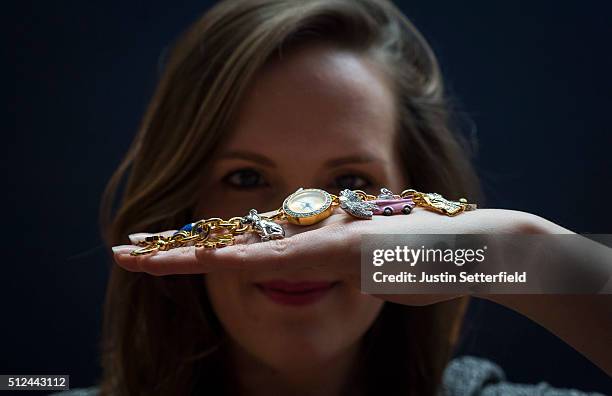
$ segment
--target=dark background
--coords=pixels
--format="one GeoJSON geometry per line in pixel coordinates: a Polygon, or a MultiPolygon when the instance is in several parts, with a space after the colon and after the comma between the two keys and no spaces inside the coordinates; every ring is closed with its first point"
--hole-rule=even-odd
{"type": "MultiPolygon", "coordinates": [[[[108,256],[97,233],[97,209],[104,184],[126,151],[155,86],[163,53],[176,37],[210,5],[211,1],[162,2],[153,0],[128,2],[24,1],[3,4],[2,14],[5,120],[2,137],[3,221],[2,313],[0,367],[1,374],[70,374],[72,387],[92,385],[99,374],[97,350],[102,303],[109,266],[108,256]]],[[[442,65],[450,92],[465,117],[464,130],[477,138],[480,147],[476,160],[488,197],[488,206],[529,211],[581,233],[611,233],[609,208],[611,156],[610,119],[611,106],[610,3],[602,1],[546,2],[493,2],[416,1],[398,4],[429,40],[442,65]]],[[[511,381],[536,383],[543,380],[560,387],[570,387],[612,394],[612,380],[585,358],[538,326],[504,308],[482,301],[472,302],[458,353],[485,356],[502,365],[511,381]]]]}

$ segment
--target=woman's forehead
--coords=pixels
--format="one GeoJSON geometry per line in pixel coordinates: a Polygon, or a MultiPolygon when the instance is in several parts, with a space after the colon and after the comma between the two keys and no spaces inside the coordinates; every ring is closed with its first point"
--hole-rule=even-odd
{"type": "Polygon", "coordinates": [[[313,47],[294,52],[268,66],[256,77],[244,97],[239,110],[238,119],[228,145],[240,147],[251,144],[267,144],[280,141],[287,146],[301,146],[313,149],[330,144],[352,146],[365,142],[369,144],[387,144],[395,129],[395,109],[393,95],[384,76],[375,63],[361,55],[328,47],[313,47]]]}

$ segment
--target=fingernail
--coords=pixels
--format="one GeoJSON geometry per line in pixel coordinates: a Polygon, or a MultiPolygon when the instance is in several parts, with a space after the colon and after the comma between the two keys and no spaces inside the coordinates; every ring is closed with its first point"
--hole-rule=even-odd
{"type": "Polygon", "coordinates": [[[112,249],[113,253],[116,254],[122,254],[131,252],[134,248],[134,246],[130,245],[121,245],[117,246],[113,246],[112,249]]]}

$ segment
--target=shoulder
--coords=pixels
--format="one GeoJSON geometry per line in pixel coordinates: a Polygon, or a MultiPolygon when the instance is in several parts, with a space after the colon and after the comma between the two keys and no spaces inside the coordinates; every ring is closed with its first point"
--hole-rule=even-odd
{"type": "Polygon", "coordinates": [[[99,389],[96,385],[91,387],[83,388],[76,388],[69,390],[53,393],[49,394],[49,396],[98,396],[99,393],[99,389]]]}
{"type": "Polygon", "coordinates": [[[537,384],[516,384],[507,382],[503,370],[496,364],[489,360],[472,356],[463,356],[451,360],[444,372],[442,387],[439,396],[473,395],[478,396],[495,396],[499,395],[512,396],[605,396],[598,393],[586,393],[579,390],[554,388],[545,382],[541,382],[537,384]]]}
{"type": "MultiPolygon", "coordinates": [[[[462,396],[466,395],[483,396],[605,396],[599,393],[588,393],[577,390],[555,388],[544,382],[536,384],[519,384],[507,382],[503,371],[500,366],[489,360],[472,356],[463,356],[451,360],[445,370],[439,396],[462,396]]],[[[50,396],[99,396],[99,387],[93,386],[86,388],[76,388],[71,390],[50,394],[50,396]]]]}

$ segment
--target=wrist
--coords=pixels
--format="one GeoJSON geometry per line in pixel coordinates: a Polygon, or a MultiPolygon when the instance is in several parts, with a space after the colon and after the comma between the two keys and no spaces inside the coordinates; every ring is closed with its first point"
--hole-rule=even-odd
{"type": "Polygon", "coordinates": [[[527,234],[571,234],[573,232],[558,225],[542,217],[528,212],[516,211],[517,214],[516,219],[517,223],[516,225],[518,233],[527,234]]]}

